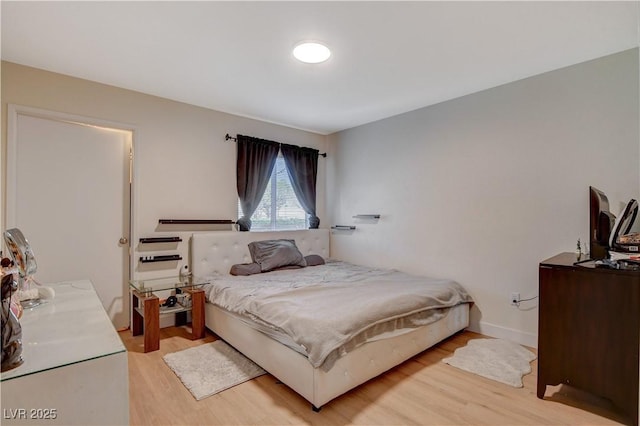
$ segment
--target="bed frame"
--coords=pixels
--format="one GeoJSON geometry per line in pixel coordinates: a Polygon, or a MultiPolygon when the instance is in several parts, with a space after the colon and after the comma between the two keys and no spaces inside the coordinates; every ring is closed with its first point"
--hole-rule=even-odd
{"type": "MultiPolygon", "coordinates": [[[[224,310],[210,303],[205,304],[205,324],[209,329],[310,402],[316,411],[326,403],[374,377],[399,364],[468,326],[469,320],[469,304],[462,304],[452,308],[447,316],[434,323],[396,337],[366,343],[338,359],[329,371],[313,367],[305,356],[257,331],[224,310]]],[[[246,245],[252,241],[271,239],[294,239],[303,255],[316,254],[329,258],[329,229],[274,232],[246,232],[224,231],[205,233],[194,233],[190,240],[190,256],[192,273],[197,277],[203,277],[216,272],[227,274],[233,264],[252,262],[246,245]]]]}

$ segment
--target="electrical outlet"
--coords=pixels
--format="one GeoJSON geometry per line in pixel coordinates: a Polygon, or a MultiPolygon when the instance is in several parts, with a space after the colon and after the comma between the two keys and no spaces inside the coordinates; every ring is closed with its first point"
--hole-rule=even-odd
{"type": "Polygon", "coordinates": [[[517,305],[520,301],[520,293],[516,292],[512,292],[511,295],[511,305],[517,305]]]}

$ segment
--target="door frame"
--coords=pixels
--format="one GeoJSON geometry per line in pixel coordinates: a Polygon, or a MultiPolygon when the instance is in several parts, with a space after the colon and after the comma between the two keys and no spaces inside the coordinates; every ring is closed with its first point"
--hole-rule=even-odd
{"type": "Polygon", "coordinates": [[[17,168],[18,119],[20,115],[81,125],[126,131],[131,132],[130,181],[129,223],[128,248],[129,270],[128,269],[129,279],[132,279],[134,269],[133,252],[134,239],[137,234],[137,214],[138,200],[136,186],[138,171],[136,166],[135,155],[139,132],[136,126],[131,124],[105,120],[79,115],[65,113],[15,104],[8,104],[7,127],[6,182],[5,229],[16,226],[16,218],[17,186],[16,188],[17,168]]]}

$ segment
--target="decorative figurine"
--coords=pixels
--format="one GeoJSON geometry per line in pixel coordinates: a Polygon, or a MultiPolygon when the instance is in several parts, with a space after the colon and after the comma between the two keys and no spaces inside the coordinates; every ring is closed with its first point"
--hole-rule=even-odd
{"type": "Polygon", "coordinates": [[[30,245],[19,228],[13,228],[4,232],[4,237],[5,243],[9,250],[9,253],[17,269],[17,273],[18,286],[17,297],[23,308],[32,308],[41,304],[38,288],[35,288],[32,284],[40,285],[34,278],[33,275],[37,270],[37,266],[33,252],[30,245]]]}
{"type": "Polygon", "coordinates": [[[24,362],[22,358],[22,330],[20,324],[16,315],[11,308],[13,293],[18,289],[18,284],[13,274],[17,272],[17,268],[12,268],[13,262],[7,258],[3,258],[1,262],[2,267],[1,290],[2,349],[1,368],[2,372],[18,367],[24,362]]]}
{"type": "Polygon", "coordinates": [[[580,238],[577,239],[576,252],[577,259],[578,261],[582,260],[582,255],[583,255],[582,251],[581,242],[580,238]]]}
{"type": "MultiPolygon", "coordinates": [[[[4,231],[4,240],[12,259],[3,258],[0,263],[2,267],[1,294],[2,308],[2,347],[1,370],[3,372],[17,367],[23,363],[22,354],[22,329],[17,317],[12,308],[12,296],[19,291],[29,290],[30,284],[33,280],[32,275],[36,272],[37,268],[34,255],[28,242],[19,229],[15,228],[4,231]]],[[[21,307],[33,307],[40,303],[39,299],[20,301],[21,307]]],[[[19,315],[21,311],[16,307],[19,315]]]]}

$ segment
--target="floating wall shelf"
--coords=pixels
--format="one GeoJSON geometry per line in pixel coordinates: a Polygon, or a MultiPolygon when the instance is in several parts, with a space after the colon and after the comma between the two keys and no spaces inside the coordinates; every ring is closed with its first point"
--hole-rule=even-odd
{"type": "Polygon", "coordinates": [[[364,219],[380,219],[381,215],[379,214],[356,214],[358,215],[354,215],[353,218],[364,219]]]}
{"type": "Polygon", "coordinates": [[[152,237],[150,238],[141,238],[140,237],[139,242],[143,244],[156,243],[182,242],[182,238],[178,237],[152,237]]]}
{"type": "Polygon", "coordinates": [[[180,255],[175,254],[173,255],[165,255],[145,256],[141,256],[139,259],[141,263],[161,262],[166,261],[178,261],[183,259],[180,255]]]}
{"type": "Polygon", "coordinates": [[[355,230],[356,228],[356,226],[338,225],[334,225],[336,226],[332,226],[331,229],[336,230],[355,230]]]}
{"type": "Polygon", "coordinates": [[[159,224],[232,224],[236,222],[229,220],[202,219],[201,219],[159,219],[159,224]]]}

